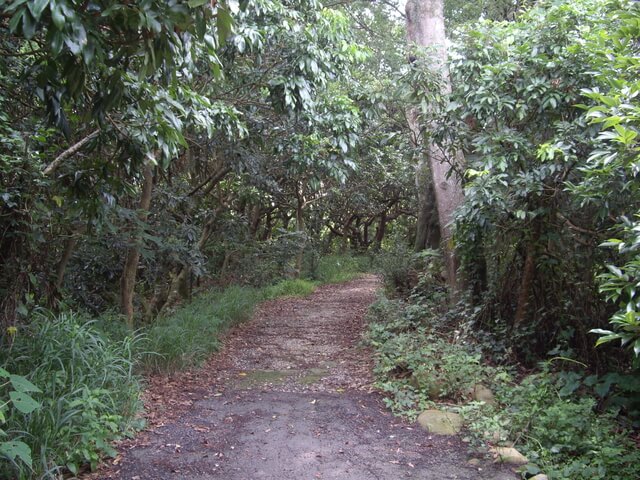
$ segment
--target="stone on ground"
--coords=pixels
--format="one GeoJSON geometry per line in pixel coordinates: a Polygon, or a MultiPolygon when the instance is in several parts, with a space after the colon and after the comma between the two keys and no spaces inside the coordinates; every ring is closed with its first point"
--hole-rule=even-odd
{"type": "Polygon", "coordinates": [[[475,401],[480,401],[484,402],[489,405],[495,405],[496,401],[493,393],[490,389],[485,386],[481,384],[474,385],[472,396],[475,401]]]}
{"type": "Polygon", "coordinates": [[[430,433],[441,435],[456,435],[461,430],[463,423],[462,418],[459,414],[433,409],[422,412],[417,419],[419,425],[430,433]]]}
{"type": "Polygon", "coordinates": [[[528,459],[523,455],[516,449],[512,447],[494,447],[490,450],[495,457],[497,462],[512,464],[517,465],[522,465],[528,463],[528,459]]]}

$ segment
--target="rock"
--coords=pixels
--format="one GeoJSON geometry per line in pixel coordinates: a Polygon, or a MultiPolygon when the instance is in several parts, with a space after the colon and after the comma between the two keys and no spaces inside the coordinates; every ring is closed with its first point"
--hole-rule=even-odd
{"type": "Polygon", "coordinates": [[[530,477],[529,480],[548,480],[548,479],[547,475],[543,474],[538,474],[533,477],[530,477]]]}
{"type": "Polygon", "coordinates": [[[528,459],[523,455],[516,449],[512,447],[494,447],[489,450],[495,457],[497,462],[506,463],[517,465],[522,465],[528,463],[528,459]]]}
{"type": "Polygon", "coordinates": [[[415,372],[410,376],[409,382],[414,388],[426,391],[430,399],[437,399],[441,397],[445,386],[444,382],[433,379],[431,373],[424,372],[416,373],[415,372]]]}
{"type": "Polygon", "coordinates": [[[495,398],[493,393],[490,389],[485,386],[481,384],[476,384],[473,389],[472,398],[476,401],[480,401],[484,402],[489,405],[495,405],[496,403],[495,398]]]}
{"type": "Polygon", "coordinates": [[[462,417],[458,414],[432,409],[434,410],[426,410],[420,414],[417,420],[421,427],[431,433],[442,435],[454,435],[458,433],[462,427],[463,422],[462,417]]]}
{"type": "Polygon", "coordinates": [[[481,465],[481,460],[477,458],[470,458],[467,463],[472,466],[478,467],[477,466],[481,465]]]}

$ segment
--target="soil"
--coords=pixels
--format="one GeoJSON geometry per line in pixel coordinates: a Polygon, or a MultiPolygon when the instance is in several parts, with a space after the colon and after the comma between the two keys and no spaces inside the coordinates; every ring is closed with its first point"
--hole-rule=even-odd
{"type": "Polygon", "coordinates": [[[120,444],[118,458],[92,478],[135,480],[159,479],[192,480],[244,480],[263,479],[282,480],[343,479],[347,480],[446,479],[510,480],[518,477],[507,468],[475,459],[470,464],[469,447],[457,437],[434,436],[390,414],[373,386],[371,352],[361,343],[367,307],[374,301],[380,281],[374,276],[366,276],[348,283],[324,286],[306,298],[284,298],[267,302],[258,309],[252,321],[235,329],[227,336],[224,349],[202,369],[172,376],[151,378],[145,396],[148,428],[134,439],[120,444]]]}

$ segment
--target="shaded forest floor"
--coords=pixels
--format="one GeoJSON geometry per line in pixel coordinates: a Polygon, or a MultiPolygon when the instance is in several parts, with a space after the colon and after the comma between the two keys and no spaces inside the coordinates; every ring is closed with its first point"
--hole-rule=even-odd
{"type": "Polygon", "coordinates": [[[119,456],[93,478],[137,480],[154,479],[276,479],[280,480],[325,479],[483,479],[504,480],[517,478],[511,471],[492,465],[472,465],[468,463],[468,448],[459,438],[434,436],[391,415],[384,407],[381,396],[372,388],[371,353],[361,343],[367,307],[374,301],[379,282],[375,276],[369,275],[347,283],[323,286],[306,298],[283,298],[264,303],[249,322],[233,330],[226,339],[223,352],[215,356],[201,370],[150,379],[145,399],[148,428],[134,439],[121,444],[119,456]]]}

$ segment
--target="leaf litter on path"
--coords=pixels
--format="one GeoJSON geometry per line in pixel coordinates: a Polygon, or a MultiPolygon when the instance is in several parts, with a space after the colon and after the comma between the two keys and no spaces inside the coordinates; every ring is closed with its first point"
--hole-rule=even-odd
{"type": "Polygon", "coordinates": [[[347,283],[322,286],[306,298],[282,298],[266,302],[258,308],[252,320],[232,330],[225,338],[223,351],[211,358],[203,368],[175,375],[150,377],[144,398],[148,428],[135,439],[121,443],[118,460],[91,477],[104,479],[249,480],[257,479],[296,480],[317,478],[355,480],[419,478],[481,480],[505,480],[518,478],[511,471],[492,465],[468,465],[467,446],[457,438],[430,435],[393,416],[384,407],[381,396],[373,387],[371,352],[362,343],[366,312],[380,286],[377,276],[367,275],[347,283]]]}

